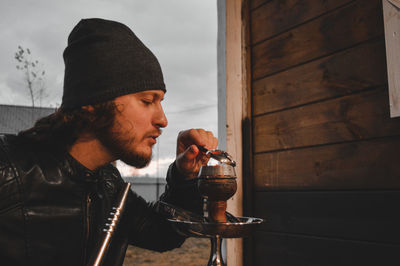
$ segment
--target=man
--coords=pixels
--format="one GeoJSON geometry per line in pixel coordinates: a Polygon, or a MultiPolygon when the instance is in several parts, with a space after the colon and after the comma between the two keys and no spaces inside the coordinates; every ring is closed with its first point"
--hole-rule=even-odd
{"type": "MultiPolygon", "coordinates": [[[[65,74],[63,100],[60,109],[55,113],[38,121],[33,128],[21,132],[16,136],[5,136],[0,139],[0,265],[87,265],[100,243],[109,212],[122,188],[123,182],[117,170],[110,163],[118,159],[138,168],[146,166],[151,159],[152,149],[167,122],[161,104],[166,91],[160,66],[156,58],[128,27],[117,22],[98,19],[87,19],[79,21],[68,38],[68,45],[64,52],[65,74]]],[[[114,236],[105,260],[105,265],[122,265],[128,244],[161,251],[179,247],[185,239],[176,233],[163,215],[157,212],[155,204],[150,204],[130,191],[125,212],[114,236]]],[[[207,157],[199,151],[198,145],[211,149],[216,148],[217,140],[212,133],[201,129],[193,129],[179,133],[177,147],[177,158],[168,170],[166,191],[161,197],[163,201],[194,211],[201,211],[201,199],[198,195],[193,177],[197,175],[199,168],[207,162],[207,157]]]]}

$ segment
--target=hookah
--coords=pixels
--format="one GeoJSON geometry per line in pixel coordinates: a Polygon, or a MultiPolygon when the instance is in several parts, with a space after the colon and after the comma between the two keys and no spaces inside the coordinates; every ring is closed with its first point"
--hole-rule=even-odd
{"type": "Polygon", "coordinates": [[[236,217],[226,211],[227,204],[227,200],[233,196],[237,189],[236,176],[235,169],[236,163],[227,152],[220,150],[208,150],[203,147],[199,147],[200,151],[219,163],[215,165],[201,166],[197,179],[198,190],[203,198],[207,200],[208,217],[204,217],[181,209],[164,202],[160,202],[160,207],[172,217],[168,221],[172,223],[176,230],[180,233],[188,237],[195,237],[210,238],[211,242],[211,248],[208,266],[226,266],[221,253],[221,244],[223,238],[240,238],[248,236],[265,220],[251,217],[236,217]]]}

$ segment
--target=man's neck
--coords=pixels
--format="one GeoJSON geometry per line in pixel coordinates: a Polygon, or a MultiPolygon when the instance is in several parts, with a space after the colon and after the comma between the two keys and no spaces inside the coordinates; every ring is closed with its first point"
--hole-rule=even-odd
{"type": "Polygon", "coordinates": [[[72,146],[69,151],[70,155],[80,163],[87,168],[91,170],[95,170],[100,167],[115,160],[110,154],[110,153],[102,144],[98,139],[85,137],[86,138],[79,138],[72,146]]]}

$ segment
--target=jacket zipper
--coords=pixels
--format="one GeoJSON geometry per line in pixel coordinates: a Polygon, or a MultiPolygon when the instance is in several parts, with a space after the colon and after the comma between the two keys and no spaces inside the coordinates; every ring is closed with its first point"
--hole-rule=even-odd
{"type": "Polygon", "coordinates": [[[90,233],[90,207],[91,201],[90,194],[88,194],[86,200],[86,218],[85,216],[86,226],[85,242],[84,251],[84,258],[85,264],[88,262],[87,253],[89,239],[90,233]]]}

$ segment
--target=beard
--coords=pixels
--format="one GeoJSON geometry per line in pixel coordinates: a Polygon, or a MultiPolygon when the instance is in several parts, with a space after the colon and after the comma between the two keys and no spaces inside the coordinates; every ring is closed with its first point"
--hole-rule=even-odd
{"type": "Polygon", "coordinates": [[[152,158],[152,153],[148,154],[141,153],[130,148],[132,144],[135,140],[134,136],[128,139],[122,139],[120,134],[117,132],[113,132],[111,126],[97,133],[97,136],[102,143],[105,147],[105,148],[111,152],[111,154],[128,165],[132,166],[136,168],[143,168],[147,166],[150,162],[152,158]]]}

